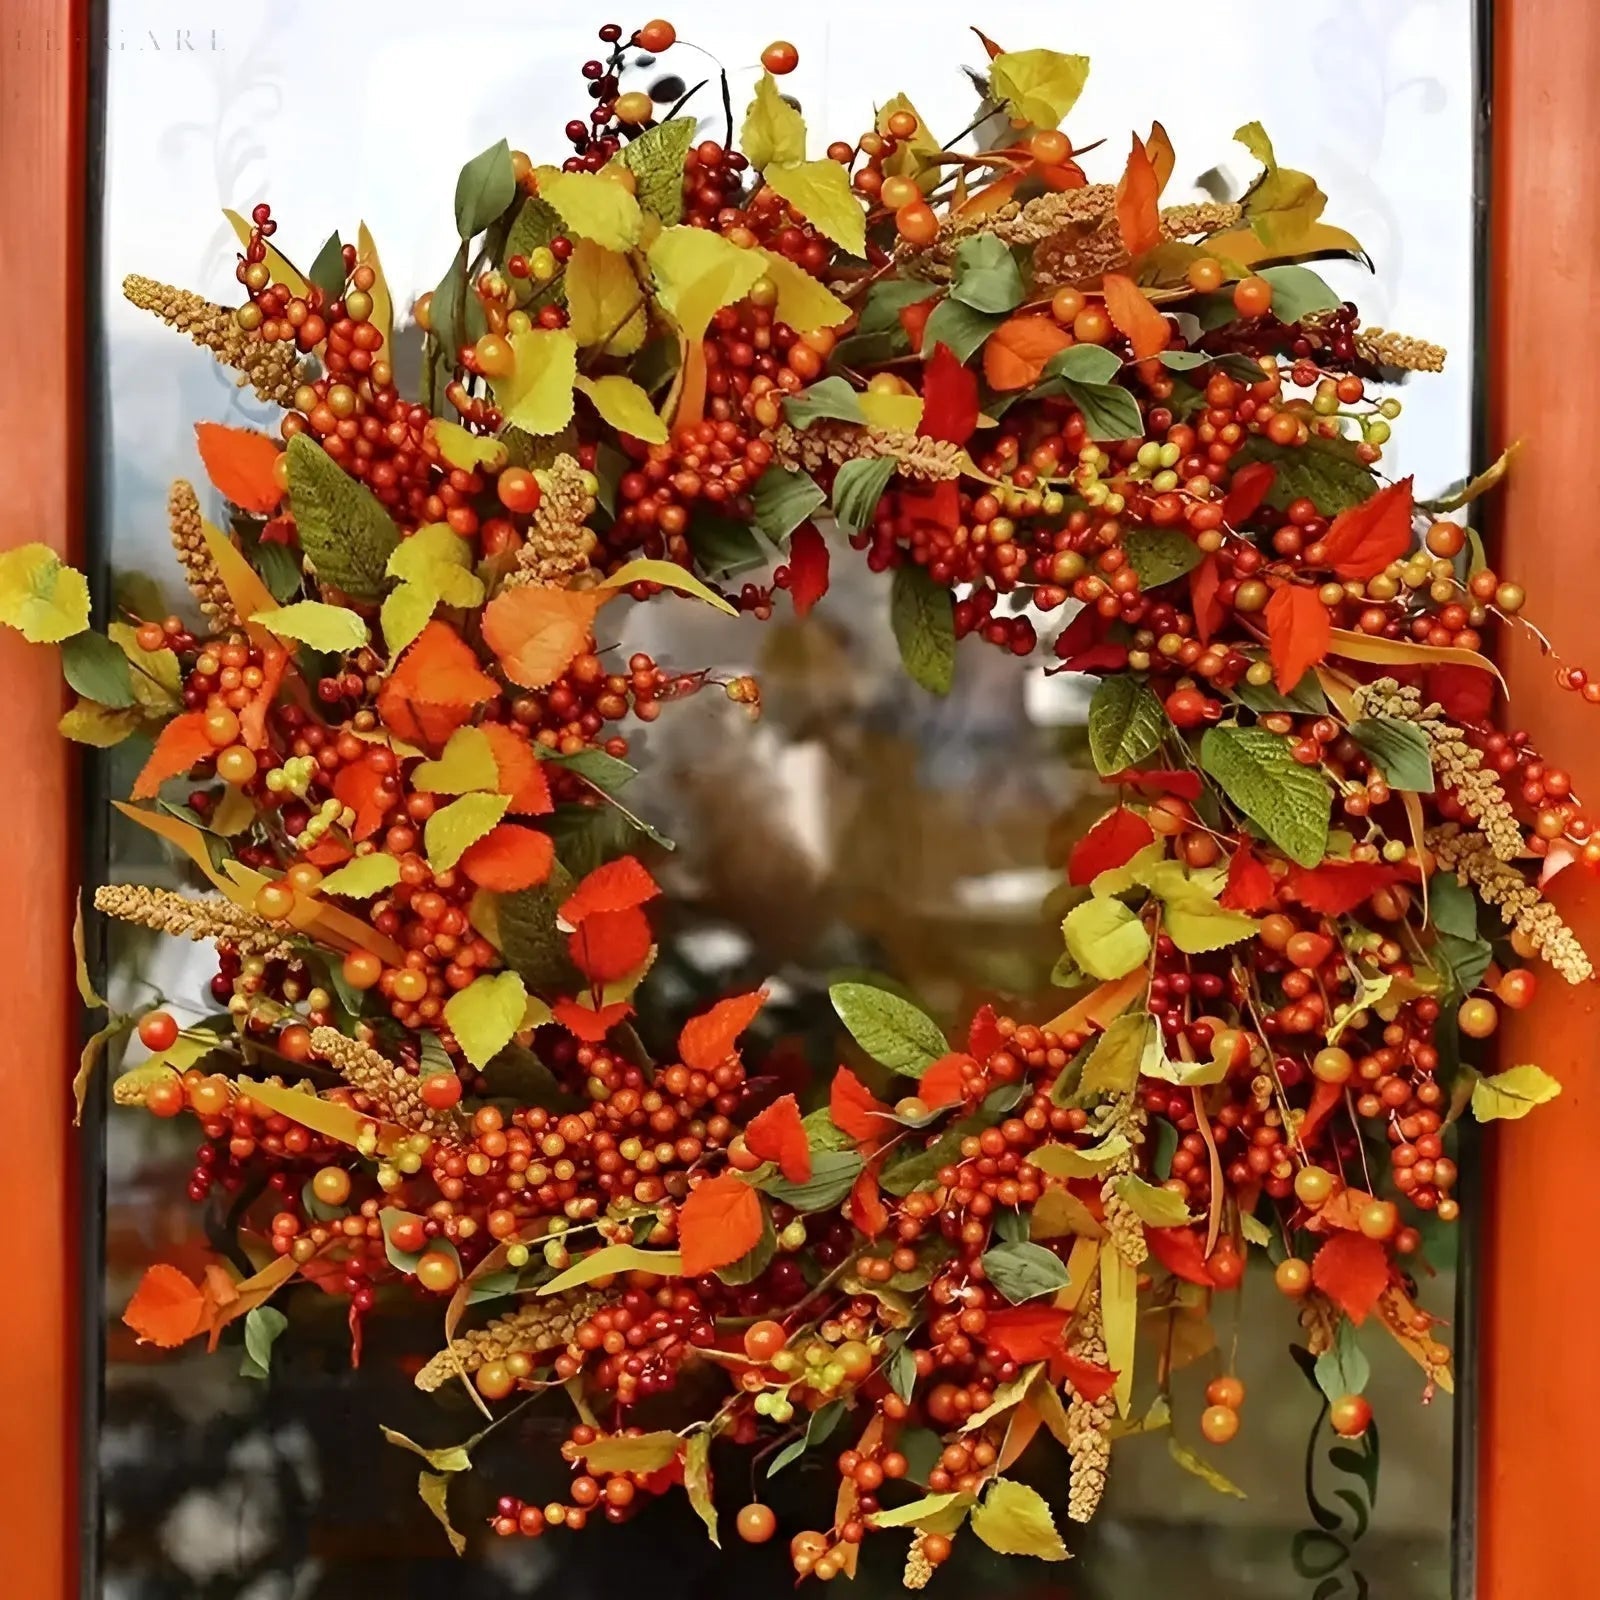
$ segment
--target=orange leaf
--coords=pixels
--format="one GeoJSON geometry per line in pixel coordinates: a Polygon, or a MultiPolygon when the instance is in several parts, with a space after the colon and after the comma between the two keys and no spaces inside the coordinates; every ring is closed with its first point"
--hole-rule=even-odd
{"type": "Polygon", "coordinates": [[[206,713],[200,709],[175,716],[163,729],[150,756],[135,780],[131,793],[133,799],[148,799],[157,796],[162,781],[187,772],[199,762],[214,756],[217,750],[205,733],[206,713]]]}
{"type": "Polygon", "coordinates": [[[417,745],[441,746],[469,717],[474,707],[498,694],[500,686],[483,672],[473,651],[447,623],[433,619],[407,649],[381,689],[376,706],[385,725],[400,738],[417,745]]]}
{"type": "Polygon", "coordinates": [[[1119,1374],[1109,1367],[1063,1351],[1059,1356],[1053,1357],[1052,1372],[1071,1384],[1074,1391],[1087,1403],[1094,1404],[1111,1392],[1119,1374]]]}
{"type": "Polygon", "coordinates": [[[1115,204],[1118,225],[1129,254],[1136,257],[1153,248],[1162,238],[1158,203],[1159,185],[1156,172],[1143,142],[1135,134],[1125,171],[1117,186],[1115,204]]]}
{"type": "Polygon", "coordinates": [[[889,1211],[882,1201],[877,1178],[872,1167],[866,1167],[857,1175],[846,1203],[846,1211],[854,1225],[869,1238],[876,1239],[888,1226],[890,1219],[889,1211]]]}
{"type": "Polygon", "coordinates": [[[1114,326],[1131,341],[1135,358],[1141,359],[1159,354],[1169,344],[1170,325],[1145,294],[1130,278],[1120,274],[1106,274],[1102,280],[1106,311],[1114,326]]]}
{"type": "Polygon", "coordinates": [[[679,1036],[678,1047],[681,1062],[693,1070],[710,1072],[722,1064],[732,1052],[736,1041],[765,1004],[769,994],[764,988],[718,1001],[709,1011],[686,1022],[679,1036]]]}
{"type": "Polygon", "coordinates": [[[897,316],[909,339],[913,352],[921,353],[926,325],[939,301],[937,296],[899,308],[897,316]]]}
{"type": "Polygon", "coordinates": [[[281,452],[277,443],[266,435],[251,430],[204,422],[195,424],[198,450],[211,482],[229,502],[254,513],[269,513],[278,506],[285,492],[276,480],[275,465],[281,452]]]}
{"type": "Polygon", "coordinates": [[[239,715],[241,740],[252,750],[262,749],[266,743],[266,719],[286,672],[289,656],[284,648],[274,642],[264,647],[261,682],[239,715]]]}
{"type": "Polygon", "coordinates": [[[1154,121],[1149,137],[1144,141],[1144,147],[1149,158],[1156,181],[1158,198],[1170,180],[1175,164],[1175,154],[1170,138],[1160,121],[1154,121]]]}
{"type": "Polygon", "coordinates": [[[639,906],[660,893],[659,888],[646,869],[633,856],[624,856],[605,864],[586,875],[559,908],[560,920],[575,929],[589,916],[598,912],[616,912],[639,906]]]}
{"type": "Polygon", "coordinates": [[[593,1010],[570,999],[556,1001],[551,1009],[554,1020],[582,1041],[588,1043],[597,1043],[603,1040],[609,1031],[632,1013],[633,1007],[625,1002],[615,1002],[593,1010]]]}
{"type": "Polygon", "coordinates": [[[164,1348],[174,1348],[202,1331],[205,1299],[201,1289],[176,1267],[163,1263],[148,1268],[122,1316],[124,1323],[134,1331],[140,1341],[147,1341],[164,1348]]]}
{"type": "Polygon", "coordinates": [[[829,1117],[839,1129],[857,1142],[865,1142],[877,1139],[887,1132],[890,1126],[884,1117],[890,1108],[875,1098],[848,1067],[840,1065],[830,1086],[829,1117]]]}
{"type": "Polygon", "coordinates": [[[744,1130],[745,1142],[750,1151],[764,1161],[775,1161],[786,1179],[794,1183],[805,1183],[810,1179],[812,1171],[811,1151],[795,1097],[791,1092],[779,1098],[753,1118],[744,1130]]]}
{"type": "Polygon", "coordinates": [[[1004,53],[1003,47],[998,44],[975,27],[970,28],[983,45],[989,58],[992,60],[1004,53]]]}
{"type": "Polygon", "coordinates": [[[389,811],[399,802],[400,786],[376,770],[363,759],[340,767],[332,781],[334,795],[342,804],[356,813],[350,836],[358,842],[367,839],[382,826],[389,811]]]}
{"type": "Polygon", "coordinates": [[[1314,588],[1286,583],[1275,590],[1265,610],[1269,639],[1269,651],[1278,692],[1286,695],[1298,684],[1304,673],[1325,659],[1331,639],[1332,617],[1314,588]]]}
{"type": "Polygon", "coordinates": [[[1404,557],[1412,546],[1412,479],[1408,477],[1380,490],[1360,505],[1339,513],[1320,542],[1324,564],[1342,579],[1363,579],[1379,575],[1390,563],[1404,557]]]}
{"type": "Polygon", "coordinates": [[[997,328],[984,345],[983,364],[985,378],[991,388],[999,392],[1023,390],[1037,382],[1050,358],[1073,343],[1071,337],[1051,316],[1019,315],[1011,318],[997,328]]]}
{"type": "Polygon", "coordinates": [[[515,814],[542,815],[554,810],[549,784],[543,763],[534,754],[529,740],[508,724],[487,722],[480,725],[480,730],[487,737],[499,771],[498,791],[511,796],[510,811],[515,814]]]}
{"type": "Polygon", "coordinates": [[[1380,1242],[1355,1232],[1341,1232],[1331,1237],[1318,1251],[1312,1262],[1312,1278],[1314,1285],[1342,1308],[1355,1324],[1360,1325],[1376,1304],[1389,1279],[1390,1270],[1388,1255],[1380,1242]]]}
{"type": "Polygon", "coordinates": [[[978,190],[954,208],[954,215],[969,217],[986,215],[1000,208],[1011,200],[1026,174],[1026,170],[1017,170],[1002,177],[978,190]]]}
{"type": "Polygon", "coordinates": [[[568,589],[531,584],[503,590],[482,614],[482,633],[509,678],[526,688],[544,688],[559,677],[588,644],[597,612],[609,597],[611,591],[568,589]]]}
{"type": "Polygon", "coordinates": [[[728,1265],[748,1253],[760,1241],[764,1227],[763,1211],[758,1193],[732,1173],[701,1181],[691,1192],[679,1212],[678,1228],[683,1277],[696,1277],[728,1265]]]}
{"type": "Polygon", "coordinates": [[[962,1051],[946,1055],[933,1063],[922,1076],[918,1083],[916,1094],[930,1109],[939,1109],[960,1102],[964,1096],[964,1066],[975,1065],[971,1056],[962,1051]]]}
{"type": "Polygon", "coordinates": [[[547,881],[554,859],[554,845],[549,835],[532,828],[502,822],[469,848],[461,858],[460,866],[469,878],[481,888],[504,893],[533,887],[547,881]]]}
{"type": "Polygon", "coordinates": [[[588,978],[602,984],[617,980],[635,971],[649,956],[652,940],[649,922],[637,906],[615,911],[596,911],[587,916],[568,940],[569,952],[573,961],[588,978]]]}

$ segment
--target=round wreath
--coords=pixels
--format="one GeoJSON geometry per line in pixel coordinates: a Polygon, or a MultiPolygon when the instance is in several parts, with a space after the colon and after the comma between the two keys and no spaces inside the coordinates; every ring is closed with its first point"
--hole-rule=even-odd
{"type": "MultiPolygon", "coordinates": [[[[85,1052],[78,1097],[106,1044],[134,1032],[148,1054],[112,1084],[115,1102],[198,1119],[207,1144],[189,1195],[258,1185],[234,1220],[252,1275],[151,1265],[124,1318],[139,1337],[167,1347],[241,1323],[248,1363],[265,1370],[295,1285],[348,1300],[352,1344],[406,1283],[444,1307],[444,1343],[415,1381],[468,1387],[494,1428],[520,1399],[563,1388],[576,1408],[564,1501],[499,1500],[492,1530],[507,1537],[618,1519],[679,1484],[716,1540],[712,1441],[762,1446],[770,1475],[810,1448],[838,1453],[833,1523],[791,1538],[797,1574],[851,1574],[868,1533],[907,1531],[906,1585],[922,1586],[964,1530],[996,1550],[1055,1560],[1101,1499],[1113,1438],[1164,1426],[1173,1345],[1139,1336],[1237,1287],[1251,1249],[1270,1255],[1341,1435],[1368,1427],[1360,1330],[1393,1339],[1420,1369],[1424,1396],[1451,1387],[1450,1353],[1414,1296],[1429,1229],[1457,1218],[1451,1123],[1522,1115],[1559,1086],[1532,1064],[1481,1077],[1460,1054],[1536,993],[1535,958],[1575,984],[1592,968],[1542,890],[1566,866],[1600,856],[1566,773],[1491,718],[1498,674],[1481,647],[1523,604],[1456,513],[1505,468],[1430,503],[1381,473],[1399,378],[1443,364],[1436,346],[1366,326],[1302,259],[1360,252],[1309,175],[1282,167],[1259,123],[1237,134],[1263,170],[1239,200],[1162,206],[1175,155],[1159,122],[1116,164],[1060,133],[1090,64],[1047,49],[988,50],[977,122],[944,145],[897,94],[865,133],[808,160],[805,121],[778,84],[798,56],[775,43],[735,144],[620,83],[624,68],[675,43],[655,20],[583,67],[595,105],[559,166],[495,144],[460,173],[452,267],[414,312],[426,339],[418,393],[396,387],[393,304],[371,238],[330,239],[303,274],[279,250],[269,207],[239,218],[238,307],[132,276],[124,290],[284,408],[278,437],[202,422],[196,443],[229,532],[174,483],[171,534],[199,619],[128,614],[94,630],[87,581],[40,544],[0,556],[0,620],[62,650],[69,737],[94,746],[154,737],[123,812],[185,853],[214,893],[103,886],[99,912],[217,946],[220,1017],[181,1025],[166,1006],[111,1016],[85,1052]],[[658,835],[617,796],[632,771],[619,728],[715,681],[600,645],[627,602],[807,613],[847,545],[892,578],[891,621],[909,675],[944,693],[963,637],[1027,655],[1047,623],[1057,670],[1095,675],[1088,748],[1116,802],[1070,850],[1058,1016],[1023,1020],[984,1006],[951,1035],[904,995],[857,981],[831,989],[849,1060],[811,1094],[780,1094],[740,1050],[766,992],[731,995],[684,1023],[672,1060],[652,1061],[628,1021],[653,959],[658,835]],[[1010,1471],[1041,1428],[1071,1454],[1070,1497],[1055,1509],[1010,1471]],[[717,1374],[715,1401],[685,1418],[679,1376],[717,1374]],[[1162,1391],[1151,1410],[1129,1414],[1136,1373],[1162,1391]]],[[[394,1438],[427,1458],[421,1491],[460,1549],[445,1499],[471,1453],[394,1438]]],[[[1197,1431],[1218,1446],[1238,1431],[1244,1387],[1227,1372],[1212,1381],[1197,1431]]],[[[745,1540],[771,1539],[776,1517],[758,1500],[736,1514],[745,1540]]],[[[755,711],[760,691],[742,676],[719,686],[755,711]]],[[[1227,1483],[1175,1439],[1178,1463],[1227,1483]]]]}

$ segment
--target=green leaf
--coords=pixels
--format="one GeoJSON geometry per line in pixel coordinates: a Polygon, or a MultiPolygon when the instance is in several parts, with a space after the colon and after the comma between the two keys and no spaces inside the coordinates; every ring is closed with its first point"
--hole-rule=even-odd
{"type": "Polygon", "coordinates": [[[1131,1173],[1119,1175],[1114,1181],[1115,1191],[1140,1220],[1154,1228],[1180,1226],[1194,1220],[1180,1196],[1169,1189],[1151,1184],[1131,1173]]]}
{"type": "Polygon", "coordinates": [[[516,971],[481,976],[454,994],[444,1005],[444,1017],[469,1061],[481,1070],[508,1044],[521,1025],[527,1002],[524,980],[516,971]]]}
{"type": "Polygon", "coordinates": [[[1088,715],[1087,734],[1091,755],[1099,775],[1107,776],[1133,767],[1157,750],[1170,726],[1160,700],[1148,686],[1123,673],[1102,679],[1092,697],[1088,715]]]}
{"type": "Polygon", "coordinates": [[[901,1344],[894,1352],[887,1366],[886,1375],[892,1389],[901,1399],[909,1404],[913,1396],[917,1379],[916,1361],[910,1347],[901,1344]]]}
{"type": "MultiPolygon", "coordinates": [[[[548,248],[552,239],[563,233],[564,225],[555,209],[537,196],[530,196],[522,202],[508,232],[504,252],[505,260],[520,254],[526,261],[540,247],[548,248]]],[[[564,275],[558,274],[548,285],[539,285],[531,279],[511,281],[517,284],[520,302],[525,309],[538,309],[547,303],[564,304],[566,297],[564,275]]],[[[675,183],[681,197],[681,162],[675,183]]],[[[625,151],[618,159],[627,160],[625,151]]]]}
{"type": "Polygon", "coordinates": [[[914,681],[934,694],[948,694],[952,686],[955,661],[954,603],[950,590],[934,582],[922,567],[909,563],[895,568],[891,590],[891,624],[903,664],[914,681]]]}
{"type": "Polygon", "coordinates": [[[315,601],[302,601],[294,604],[256,613],[249,620],[266,628],[276,636],[307,644],[317,651],[330,654],[342,654],[358,649],[368,641],[369,635],[366,624],[359,615],[350,609],[315,601]]]}
{"type": "Polygon", "coordinates": [[[1071,1282],[1066,1266],[1057,1255],[1046,1246],[1028,1241],[998,1245],[980,1257],[986,1276],[1007,1300],[1017,1305],[1046,1294],[1052,1294],[1071,1282]]]}
{"type": "Polygon", "coordinates": [[[1084,1098],[1105,1094],[1122,1094],[1132,1089],[1136,1084],[1152,1020],[1143,1010],[1125,1014],[1112,1022],[1092,1045],[1091,1052],[1083,1066],[1078,1092],[1084,1098]]]}
{"type": "Polygon", "coordinates": [[[516,182],[507,141],[503,138],[468,162],[460,171],[455,188],[454,207],[457,230],[462,241],[467,242],[485,229],[510,206],[516,194],[516,182]]]}
{"type": "Polygon", "coordinates": [[[1168,1443],[1169,1454],[1176,1464],[1218,1492],[1241,1500],[1247,1498],[1246,1493],[1193,1452],[1179,1443],[1176,1438],[1169,1436],[1168,1443]]]}
{"type": "Polygon", "coordinates": [[[1287,711],[1304,715],[1321,716],[1328,708],[1326,698],[1314,670],[1308,670],[1287,695],[1281,694],[1270,681],[1264,685],[1253,685],[1242,678],[1230,693],[1233,697],[1259,715],[1287,711]]]}
{"type": "Polygon", "coordinates": [[[1141,590],[1146,592],[1185,575],[1198,565],[1203,558],[1196,544],[1181,533],[1171,529],[1135,528],[1124,534],[1123,547],[1129,563],[1138,576],[1141,590]]]}
{"type": "Polygon", "coordinates": [[[1260,924],[1253,918],[1221,908],[1217,901],[1199,892],[1165,898],[1163,910],[1163,931],[1169,935],[1179,950],[1187,954],[1199,954],[1221,949],[1254,936],[1260,924]]]}
{"type": "Polygon", "coordinates": [[[961,1140],[995,1124],[1000,1117],[980,1113],[962,1119],[949,1127],[929,1145],[920,1149],[910,1149],[889,1161],[880,1175],[880,1186],[890,1194],[904,1195],[933,1180],[941,1168],[958,1160],[961,1140]]]}
{"type": "Polygon", "coordinates": [[[1356,721],[1349,729],[1351,736],[1379,767],[1391,789],[1431,794],[1435,788],[1430,742],[1422,729],[1407,720],[1379,716],[1356,721]]]}
{"type": "Polygon", "coordinates": [[[83,697],[111,710],[124,709],[136,703],[130,663],[126,654],[108,637],[89,629],[68,637],[61,643],[61,667],[67,683],[83,697]]]}
{"type": "Polygon", "coordinates": [[[864,337],[887,333],[905,335],[898,313],[908,306],[926,301],[939,293],[939,286],[920,279],[886,278],[873,284],[865,298],[855,336],[864,337]]]}
{"type": "Polygon", "coordinates": [[[325,242],[319,251],[307,275],[307,281],[322,290],[326,301],[336,300],[342,296],[346,280],[342,242],[336,230],[325,242]]]}
{"type": "Polygon", "coordinates": [[[1065,392],[1082,414],[1088,437],[1097,441],[1117,441],[1142,436],[1144,424],[1137,402],[1127,390],[1113,383],[1087,383],[1063,379],[1065,392]]]}
{"type": "Polygon", "coordinates": [[[1026,294],[1026,287],[1014,256],[1005,243],[991,234],[981,233],[964,240],[957,246],[950,298],[982,313],[1006,313],[1020,305],[1026,294]]]}
{"type": "Polygon", "coordinates": [[[635,174],[635,197],[643,209],[668,225],[680,223],[683,211],[683,177],[685,157],[697,131],[694,117],[675,117],[648,130],[623,148],[616,159],[635,174]]]}
{"type": "Polygon", "coordinates": [[[1063,931],[1068,950],[1081,968],[1092,976],[1107,981],[1125,976],[1147,960],[1150,949],[1149,935],[1135,914],[1119,901],[1112,899],[1091,899],[1074,908],[1063,921],[1063,931]]]}
{"type": "Polygon", "coordinates": [[[1430,961],[1447,981],[1447,998],[1462,999],[1482,982],[1493,956],[1492,946],[1481,937],[1463,938],[1441,931],[1428,951],[1430,961]]]}
{"type": "Polygon", "coordinates": [[[282,604],[286,604],[300,594],[302,587],[302,576],[297,556],[286,545],[273,541],[259,541],[250,559],[273,597],[282,604]]]}
{"type": "Polygon", "coordinates": [[[1478,935],[1478,901],[1472,891],[1450,872],[1444,871],[1435,874],[1429,881],[1429,919],[1438,932],[1450,934],[1465,940],[1475,939],[1478,935]]]}
{"type": "Polygon", "coordinates": [[[774,163],[791,167],[806,159],[806,126],[800,112],[787,102],[770,72],[763,72],[745,117],[740,136],[739,149],[758,173],[774,163]]]}
{"type": "Polygon", "coordinates": [[[988,313],[977,310],[956,299],[946,297],[931,313],[924,328],[922,351],[930,356],[938,344],[945,344],[962,363],[968,360],[1005,319],[1004,313],[988,313]]]}
{"type": "Polygon", "coordinates": [[[863,1158],[853,1149],[814,1148],[812,1152],[812,1175],[804,1183],[796,1183],[775,1174],[763,1180],[758,1186],[775,1200],[803,1213],[831,1210],[847,1196],[864,1165],[863,1158]]]}
{"type": "Polygon", "coordinates": [[[892,1070],[918,1079],[937,1061],[949,1052],[949,1045],[937,1024],[915,1005],[887,991],[864,984],[843,981],[830,986],[829,994],[833,1007],[857,1043],[873,1059],[892,1070]]]}
{"type": "Polygon", "coordinates": [[[1100,385],[1108,383],[1121,368],[1122,364],[1117,356],[1103,346],[1091,344],[1076,344],[1058,352],[1048,360],[1043,370],[1044,378],[1058,377],[1078,383],[1100,385]]]}
{"type": "Polygon", "coordinates": [[[846,532],[855,533],[869,526],[897,465],[892,456],[868,459],[850,459],[837,468],[832,493],[832,504],[837,524],[846,532]]]}
{"type": "Polygon", "coordinates": [[[748,524],[736,518],[697,507],[687,529],[687,538],[697,566],[710,577],[728,577],[764,565],[768,558],[765,548],[748,524]]]}
{"type": "MultiPolygon", "coordinates": [[[[974,1503],[974,1497],[966,1491],[949,1491],[924,1496],[900,1506],[874,1513],[865,1520],[874,1528],[892,1528],[913,1526],[933,1531],[931,1525],[937,1518],[953,1511],[960,1511],[964,1520],[966,1509],[974,1503]]],[[[930,1430],[906,1430],[926,1433],[930,1430]]],[[[908,1471],[908,1478],[914,1476],[908,1471]]]]}
{"type": "Polygon", "coordinates": [[[1201,765],[1218,783],[1232,804],[1262,829],[1266,836],[1298,864],[1308,867],[1319,865],[1326,851],[1331,810],[1331,792],[1322,774],[1293,760],[1287,740],[1260,728],[1214,727],[1207,730],[1201,742],[1201,765]]]}
{"type": "Polygon", "coordinates": [[[757,481],[752,497],[755,526],[770,539],[780,543],[827,502],[826,493],[805,470],[788,470],[773,464],[757,481]]]}
{"type": "Polygon", "coordinates": [[[843,1419],[847,1404],[842,1400],[832,1400],[812,1412],[803,1437],[787,1446],[775,1456],[765,1475],[770,1478],[810,1449],[823,1443],[843,1419]]]}
{"type": "Polygon", "coordinates": [[[245,1317],[245,1359],[240,1368],[242,1377],[264,1380],[269,1374],[273,1345],[288,1325],[288,1319],[281,1311],[269,1305],[259,1305],[250,1310],[245,1317]]]}
{"type": "Polygon", "coordinates": [[[855,390],[844,377],[831,376],[811,385],[800,394],[788,397],[784,401],[785,416],[791,427],[803,430],[817,420],[834,420],[863,425],[867,422],[855,390]]]}
{"type": "Polygon", "coordinates": [[[1060,1561],[1068,1558],[1068,1553],[1053,1523],[1049,1506],[1040,1494],[1031,1487],[1001,1478],[992,1483],[985,1498],[971,1513],[971,1527],[978,1538],[999,1554],[1028,1556],[1047,1561],[1060,1561]]]}
{"type": "Polygon", "coordinates": [[[1480,1078],[1473,1088],[1471,1102],[1474,1117],[1479,1121],[1522,1118],[1535,1107],[1553,1099],[1561,1093],[1562,1085],[1536,1065],[1519,1065],[1497,1074],[1480,1078]]]}
{"type": "Polygon", "coordinates": [[[1315,311],[1334,309],[1341,305],[1341,298],[1316,273],[1301,265],[1283,265],[1259,269],[1259,275],[1273,286],[1272,313],[1282,323],[1293,323],[1315,311]]]}
{"type": "Polygon", "coordinates": [[[1357,457],[1355,444],[1342,438],[1326,439],[1314,433],[1304,446],[1280,446],[1259,435],[1251,437],[1235,461],[1257,460],[1276,466],[1277,475],[1265,498],[1267,503],[1281,512],[1295,499],[1308,498],[1314,502],[1323,516],[1332,516],[1366,502],[1379,486],[1370,468],[1357,457]]]}
{"type": "Polygon", "coordinates": [[[386,565],[400,538],[394,522],[368,488],[345,473],[306,433],[291,438],[286,451],[290,498],[302,549],[315,566],[319,580],[361,600],[375,598],[383,587],[386,565]]]}
{"type": "Polygon", "coordinates": [[[1315,1359],[1314,1374],[1318,1387],[1331,1402],[1347,1395],[1360,1395],[1370,1379],[1370,1364],[1360,1348],[1355,1327],[1348,1319],[1341,1318],[1337,1325],[1333,1344],[1315,1359]]]}

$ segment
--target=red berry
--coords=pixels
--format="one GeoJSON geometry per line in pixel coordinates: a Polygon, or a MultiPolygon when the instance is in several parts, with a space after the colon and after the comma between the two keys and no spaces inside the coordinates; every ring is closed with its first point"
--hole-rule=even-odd
{"type": "Polygon", "coordinates": [[[152,1053],[169,1049],[175,1042],[178,1036],[178,1024],[171,1014],[163,1010],[147,1012],[138,1024],[138,1033],[141,1041],[152,1053]]]}

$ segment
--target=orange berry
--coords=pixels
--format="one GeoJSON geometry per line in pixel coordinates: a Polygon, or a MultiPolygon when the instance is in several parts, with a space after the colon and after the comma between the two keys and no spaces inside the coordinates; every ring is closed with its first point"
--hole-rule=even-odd
{"type": "Polygon", "coordinates": [[[1333,1401],[1330,1407],[1329,1420],[1334,1431],[1344,1437],[1357,1437],[1364,1433],[1371,1422],[1372,1414],[1371,1405],[1360,1395],[1346,1395],[1333,1401]]]}
{"type": "Polygon", "coordinates": [[[653,54],[659,54],[672,46],[676,41],[677,36],[673,23],[663,19],[653,19],[645,24],[638,32],[638,41],[640,48],[653,54]]]}
{"type": "Polygon", "coordinates": [[[740,1539],[753,1544],[760,1544],[769,1541],[776,1530],[777,1520],[771,1507],[755,1501],[741,1508],[737,1515],[736,1524],[740,1539]]]}
{"type": "Polygon", "coordinates": [[[799,61],[798,49],[789,41],[775,41],[767,46],[761,53],[761,62],[765,69],[775,76],[783,76],[795,70],[799,61]]]}
{"type": "Polygon", "coordinates": [[[901,237],[911,244],[922,245],[930,243],[938,236],[939,222],[936,214],[926,202],[919,199],[898,209],[895,214],[896,227],[901,237]]]}
{"type": "Polygon", "coordinates": [[[1187,270],[1186,276],[1191,287],[1201,292],[1213,292],[1221,288],[1225,276],[1221,264],[1213,258],[1203,257],[1192,262],[1187,270]]]}
{"type": "Polygon", "coordinates": [[[1201,1419],[1201,1432],[1208,1442],[1219,1445],[1229,1443],[1237,1434],[1241,1423],[1237,1410],[1221,1405],[1212,1405],[1205,1410],[1201,1419]]]}
{"type": "Polygon", "coordinates": [[[1234,304],[1241,316],[1250,318],[1262,316],[1270,309],[1272,301],[1272,286],[1266,279],[1257,275],[1250,275],[1240,280],[1234,290],[1234,304]]]}
{"type": "Polygon", "coordinates": [[[1487,1038],[1496,1031],[1498,1024],[1498,1012],[1493,1002],[1486,998],[1477,996],[1466,999],[1459,1008],[1457,1020],[1461,1032],[1469,1037],[1477,1039],[1487,1038]]]}
{"type": "Polygon", "coordinates": [[[1290,1257],[1279,1263],[1275,1271],[1275,1283],[1280,1292],[1291,1298],[1298,1298],[1306,1294],[1311,1286],[1311,1272],[1309,1264],[1300,1258],[1290,1257]]]}

